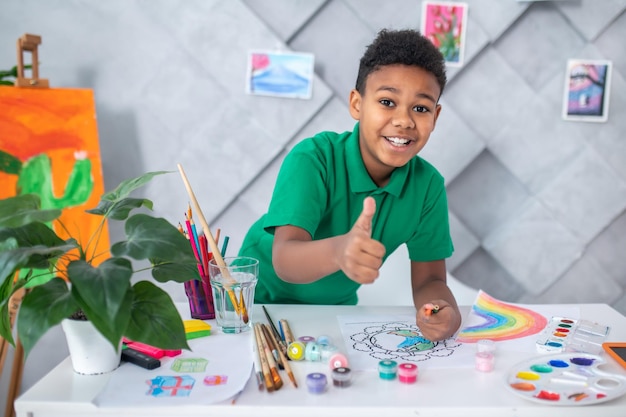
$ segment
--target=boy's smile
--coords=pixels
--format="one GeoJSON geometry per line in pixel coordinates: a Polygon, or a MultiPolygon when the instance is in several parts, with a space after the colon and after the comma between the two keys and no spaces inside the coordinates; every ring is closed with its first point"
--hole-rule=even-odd
{"type": "Polygon", "coordinates": [[[420,67],[396,64],[384,66],[373,72],[367,77],[364,94],[360,94],[356,89],[350,92],[350,112],[353,118],[360,121],[359,141],[361,153],[367,170],[370,176],[378,186],[384,186],[388,181],[394,169],[405,165],[425,146],[434,127],[441,108],[437,103],[440,93],[440,87],[434,75],[420,67]]]}

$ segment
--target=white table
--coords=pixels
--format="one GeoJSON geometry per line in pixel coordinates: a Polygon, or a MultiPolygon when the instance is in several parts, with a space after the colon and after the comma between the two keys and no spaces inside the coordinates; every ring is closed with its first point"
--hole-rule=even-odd
{"type": "MultiPolygon", "coordinates": [[[[477,372],[473,367],[454,369],[435,369],[420,371],[417,384],[403,384],[381,380],[375,372],[355,372],[350,388],[338,388],[331,385],[326,392],[318,395],[309,393],[305,386],[305,377],[309,372],[324,371],[330,377],[327,364],[307,362],[290,362],[299,383],[299,389],[292,388],[285,375],[283,388],[272,393],[258,390],[255,378],[251,379],[233,406],[230,402],[214,405],[174,407],[131,407],[114,410],[96,407],[92,401],[107,383],[111,375],[83,376],[73,373],[69,357],[15,401],[17,417],[70,416],[253,416],[290,417],[312,415],[327,417],[336,416],[461,416],[465,417],[546,416],[585,416],[626,417],[626,395],[614,400],[589,406],[558,406],[538,404],[512,394],[504,386],[505,373],[514,365],[538,353],[528,353],[525,357],[519,353],[498,350],[495,371],[488,373],[477,372]]],[[[362,315],[413,314],[413,308],[407,307],[267,305],[274,322],[283,317],[288,320],[295,336],[326,334],[336,341],[343,341],[336,317],[340,315],[362,315]]],[[[626,341],[626,318],[606,304],[562,305],[579,308],[581,318],[605,324],[612,327],[607,341],[626,341]]],[[[610,372],[626,373],[614,360],[603,353],[607,358],[610,372]]],[[[265,321],[262,309],[256,306],[252,319],[265,321]]],[[[464,306],[461,312],[466,315],[470,307],[464,306]]]]}

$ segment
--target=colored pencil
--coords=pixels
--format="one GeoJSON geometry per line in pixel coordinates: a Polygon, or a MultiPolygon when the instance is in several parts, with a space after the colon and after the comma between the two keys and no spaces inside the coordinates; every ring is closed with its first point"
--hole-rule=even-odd
{"type": "Polygon", "coordinates": [[[224,257],[225,257],[228,244],[229,240],[229,236],[225,236],[224,238],[224,242],[222,246],[221,252],[221,256],[224,257]]]}
{"type": "Polygon", "coordinates": [[[197,212],[205,235],[207,239],[217,265],[219,266],[226,281],[226,288],[230,299],[237,314],[241,315],[243,322],[247,323],[249,319],[248,314],[243,295],[240,298],[239,303],[233,290],[229,287],[236,281],[231,277],[227,266],[219,250],[193,191],[187,177],[181,164],[178,164],[178,168],[189,196],[197,212]]]}

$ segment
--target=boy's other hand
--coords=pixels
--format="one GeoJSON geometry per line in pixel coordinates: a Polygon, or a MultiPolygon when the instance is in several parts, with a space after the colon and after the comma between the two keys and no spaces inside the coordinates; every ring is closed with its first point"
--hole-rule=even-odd
{"type": "Polygon", "coordinates": [[[379,275],[379,270],[382,265],[382,261],[385,254],[385,248],[383,244],[371,238],[372,228],[372,220],[376,210],[376,201],[371,197],[366,197],[363,203],[363,210],[350,231],[341,240],[342,244],[338,254],[338,262],[341,269],[349,278],[361,284],[365,284],[372,283],[379,275]]]}
{"type": "Polygon", "coordinates": [[[421,308],[417,310],[416,317],[416,323],[425,338],[432,341],[440,341],[450,337],[455,325],[459,319],[456,310],[448,303],[444,300],[436,300],[437,304],[424,304],[421,308]]]}

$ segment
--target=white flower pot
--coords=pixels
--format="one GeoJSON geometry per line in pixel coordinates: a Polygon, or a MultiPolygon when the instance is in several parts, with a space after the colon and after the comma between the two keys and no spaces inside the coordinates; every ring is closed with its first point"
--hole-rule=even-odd
{"type": "Polygon", "coordinates": [[[90,321],[86,321],[64,319],[61,324],[65,334],[74,371],[77,373],[87,375],[96,375],[110,372],[119,367],[121,356],[121,340],[117,350],[115,350],[109,341],[100,334],[90,321]]]}

